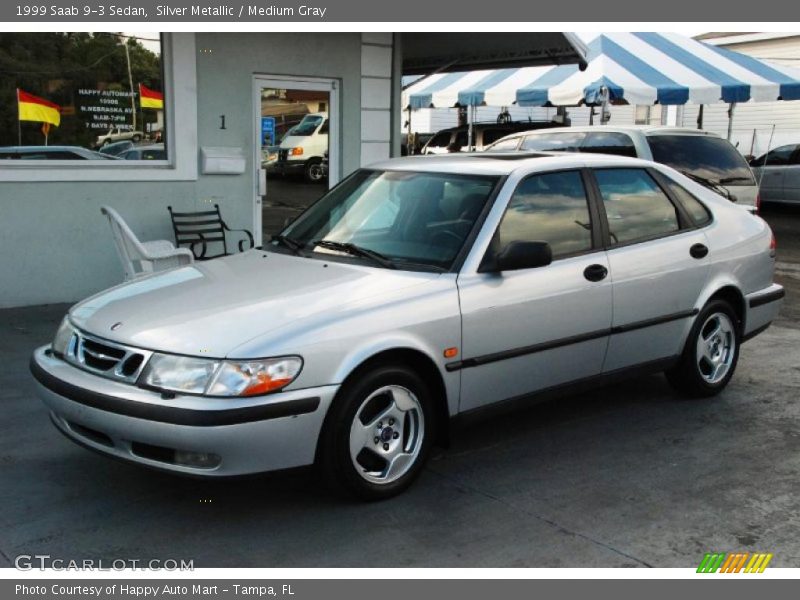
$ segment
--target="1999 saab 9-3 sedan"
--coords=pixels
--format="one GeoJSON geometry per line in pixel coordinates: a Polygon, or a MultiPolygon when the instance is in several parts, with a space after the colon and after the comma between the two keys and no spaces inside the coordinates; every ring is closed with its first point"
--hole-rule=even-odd
{"type": "Polygon", "coordinates": [[[767,328],[779,310],[784,288],[772,282],[776,241],[765,222],[662,164],[611,156],[481,154],[395,159],[357,171],[324,196],[264,248],[156,274],[107,290],[72,307],[50,345],[36,350],[30,365],[55,426],[72,440],[106,454],[174,472],[213,476],[235,475],[315,464],[335,483],[365,499],[387,498],[406,488],[420,472],[435,442],[446,437],[450,417],[508,399],[533,399],[539,392],[595,383],[630,372],[663,371],[678,392],[699,398],[719,393],[733,377],[741,343],[767,328]]]}

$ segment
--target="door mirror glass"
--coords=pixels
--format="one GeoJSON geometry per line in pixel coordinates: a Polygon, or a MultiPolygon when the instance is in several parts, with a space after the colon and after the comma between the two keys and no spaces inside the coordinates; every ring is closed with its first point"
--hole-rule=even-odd
{"type": "Polygon", "coordinates": [[[552,261],[552,253],[550,245],[546,242],[536,241],[512,241],[504,247],[482,271],[487,272],[499,272],[542,267],[549,265],[552,261]]]}

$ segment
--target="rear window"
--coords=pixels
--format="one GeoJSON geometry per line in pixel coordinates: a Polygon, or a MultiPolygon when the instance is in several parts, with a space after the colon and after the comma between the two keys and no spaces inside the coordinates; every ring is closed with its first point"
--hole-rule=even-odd
{"type": "Polygon", "coordinates": [[[531,135],[524,138],[521,148],[522,150],[545,151],[556,151],[577,152],[586,134],[579,132],[565,132],[563,133],[555,133],[531,135]]]}
{"type": "Polygon", "coordinates": [[[726,140],[714,136],[696,135],[656,135],[647,137],[655,161],[672,167],[679,171],[708,180],[714,184],[735,185],[755,185],[751,171],[743,156],[726,140]]]}

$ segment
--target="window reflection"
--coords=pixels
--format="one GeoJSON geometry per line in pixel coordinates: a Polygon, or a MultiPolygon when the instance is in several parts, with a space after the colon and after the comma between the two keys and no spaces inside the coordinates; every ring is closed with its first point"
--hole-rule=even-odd
{"type": "Polygon", "coordinates": [[[544,241],[550,244],[554,258],[585,251],[591,249],[591,223],[586,196],[580,173],[576,171],[568,171],[532,176],[523,181],[516,190],[508,206],[498,231],[498,244],[500,250],[512,241],[544,241]]]}

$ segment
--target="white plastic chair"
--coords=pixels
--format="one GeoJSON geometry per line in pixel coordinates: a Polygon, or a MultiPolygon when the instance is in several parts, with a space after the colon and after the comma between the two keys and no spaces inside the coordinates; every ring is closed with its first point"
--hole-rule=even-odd
{"type": "Polygon", "coordinates": [[[102,206],[101,211],[109,220],[118,254],[124,270],[126,282],[157,271],[161,271],[193,263],[194,258],[191,251],[185,248],[176,248],[171,241],[163,240],[142,242],[138,239],[118,213],[112,208],[108,206],[102,206]]]}

